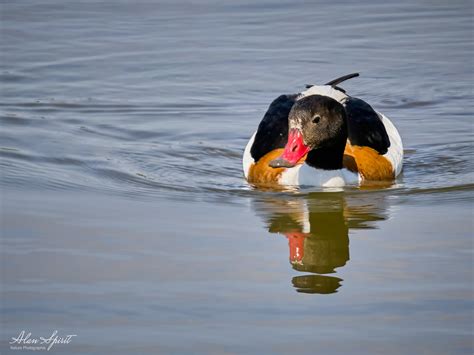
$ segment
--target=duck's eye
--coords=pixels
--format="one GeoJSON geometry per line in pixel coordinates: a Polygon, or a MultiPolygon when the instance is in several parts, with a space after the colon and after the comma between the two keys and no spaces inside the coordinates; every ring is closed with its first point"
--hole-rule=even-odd
{"type": "Polygon", "coordinates": [[[321,118],[319,115],[317,115],[313,117],[312,122],[316,124],[319,123],[319,122],[321,118]]]}

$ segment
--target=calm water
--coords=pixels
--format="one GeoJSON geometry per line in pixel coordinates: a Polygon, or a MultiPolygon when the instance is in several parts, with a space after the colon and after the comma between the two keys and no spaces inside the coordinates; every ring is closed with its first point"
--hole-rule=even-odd
{"type": "Polygon", "coordinates": [[[201,3],[104,1],[54,2],[2,1],[0,30],[1,280],[1,354],[11,352],[8,342],[22,330],[47,338],[56,329],[60,335],[76,334],[71,343],[52,347],[58,353],[98,354],[167,353],[468,354],[473,353],[473,101],[473,2],[406,1],[389,4],[365,0],[350,4],[254,1],[239,3],[206,0],[201,3]],[[393,186],[332,192],[305,189],[292,192],[252,190],[241,177],[241,151],[272,100],[280,94],[298,92],[308,83],[321,83],[356,70],[363,75],[344,84],[349,93],[365,99],[395,122],[405,142],[405,171],[393,186]]]}

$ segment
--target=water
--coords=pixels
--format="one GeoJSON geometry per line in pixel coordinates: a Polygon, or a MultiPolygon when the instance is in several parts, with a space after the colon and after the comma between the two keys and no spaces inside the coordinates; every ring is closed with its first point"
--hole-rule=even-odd
{"type": "Polygon", "coordinates": [[[2,302],[1,353],[22,353],[10,349],[8,342],[22,330],[47,338],[56,329],[61,335],[76,334],[71,343],[53,346],[57,353],[245,353],[398,354],[402,353],[469,354],[473,352],[473,247],[473,35],[471,2],[405,1],[387,4],[366,0],[353,4],[307,4],[300,2],[164,2],[88,1],[68,3],[53,0],[40,2],[1,2],[0,106],[2,302]],[[366,100],[394,121],[405,144],[404,174],[391,186],[330,192],[311,189],[276,191],[252,189],[241,176],[241,151],[272,100],[280,94],[298,92],[308,83],[320,83],[357,70],[362,76],[343,84],[348,93],[366,100]]]}

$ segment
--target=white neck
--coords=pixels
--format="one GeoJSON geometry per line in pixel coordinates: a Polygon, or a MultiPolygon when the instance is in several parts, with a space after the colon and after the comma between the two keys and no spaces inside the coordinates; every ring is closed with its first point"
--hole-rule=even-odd
{"type": "Polygon", "coordinates": [[[332,98],[341,103],[343,103],[348,96],[342,92],[333,88],[332,86],[326,85],[315,85],[304,91],[300,93],[300,94],[297,99],[299,100],[307,96],[316,95],[326,96],[332,98]]]}

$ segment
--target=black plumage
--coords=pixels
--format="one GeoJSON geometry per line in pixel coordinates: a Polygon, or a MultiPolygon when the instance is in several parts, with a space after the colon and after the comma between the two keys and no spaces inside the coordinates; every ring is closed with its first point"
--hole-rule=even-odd
{"type": "Polygon", "coordinates": [[[251,155],[254,160],[257,161],[266,154],[271,151],[278,148],[284,148],[288,139],[288,119],[289,113],[294,103],[296,102],[297,94],[291,95],[282,95],[275,99],[270,105],[258,127],[254,142],[251,148],[251,155]]]}
{"type": "Polygon", "coordinates": [[[346,112],[348,125],[348,137],[351,145],[364,146],[372,148],[382,155],[387,153],[390,144],[390,140],[383,123],[380,117],[370,105],[364,101],[360,99],[352,97],[348,97],[344,104],[346,112]]]}

